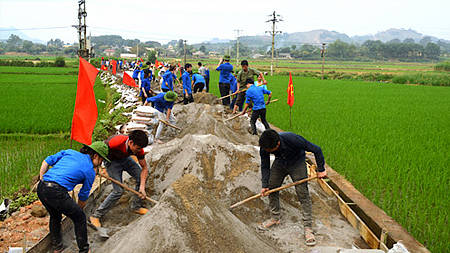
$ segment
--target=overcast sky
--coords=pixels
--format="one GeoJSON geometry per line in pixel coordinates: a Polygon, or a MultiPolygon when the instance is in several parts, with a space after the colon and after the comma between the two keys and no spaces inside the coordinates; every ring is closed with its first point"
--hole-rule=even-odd
{"type": "MultiPolygon", "coordinates": [[[[112,34],[120,35],[127,40],[137,38],[142,41],[157,41],[164,44],[171,40],[186,39],[188,44],[197,43],[215,38],[224,39],[235,39],[237,34],[236,30],[241,30],[240,35],[253,35],[262,34],[271,29],[271,25],[266,22],[274,11],[282,16],[283,22],[278,23],[277,30],[287,33],[311,31],[317,29],[333,30],[351,36],[372,34],[392,28],[412,29],[422,34],[450,40],[450,1],[445,0],[307,0],[286,1],[282,0],[265,1],[229,0],[166,1],[140,0],[86,0],[86,6],[88,31],[94,36],[112,34]]],[[[79,39],[76,29],[70,26],[78,24],[78,0],[0,0],[0,25],[2,34],[9,32],[3,29],[13,27],[19,29],[31,38],[36,38],[46,42],[51,39],[59,38],[65,42],[74,43],[79,39]]]]}

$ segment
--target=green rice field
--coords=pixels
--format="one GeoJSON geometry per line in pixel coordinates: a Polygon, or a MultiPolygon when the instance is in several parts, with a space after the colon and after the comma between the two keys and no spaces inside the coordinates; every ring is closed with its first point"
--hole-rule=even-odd
{"type": "Polygon", "coordinates": [[[433,252],[445,252],[450,246],[449,239],[450,189],[450,160],[448,155],[450,150],[450,89],[445,87],[418,86],[350,81],[338,81],[293,77],[295,101],[292,111],[292,129],[290,128],[289,107],[286,103],[287,97],[286,91],[289,80],[288,76],[267,77],[268,87],[273,93],[273,97],[282,100],[268,106],[267,120],[285,131],[291,131],[301,135],[322,147],[327,163],[342,175],[367,197],[401,224],[421,242],[433,252]]]}
{"type": "MultiPolygon", "coordinates": [[[[24,187],[30,188],[29,184],[33,176],[38,175],[41,162],[47,156],[70,147],[70,133],[77,86],[78,73],[69,68],[38,68],[16,67],[0,67],[0,118],[0,144],[3,148],[0,157],[0,199],[24,187]]],[[[105,100],[106,92],[98,77],[94,89],[97,99],[105,100]]],[[[72,148],[78,150],[81,146],[77,142],[72,142],[72,148]]],[[[105,104],[96,102],[100,113],[105,104]]]]}
{"type": "MultiPolygon", "coordinates": [[[[448,154],[450,150],[450,87],[426,86],[356,81],[326,80],[293,76],[295,102],[292,108],[292,129],[290,125],[289,107],[286,103],[289,75],[266,76],[268,88],[279,101],[268,106],[267,118],[269,122],[286,131],[292,131],[321,146],[327,163],[349,181],[360,191],[408,230],[416,238],[433,252],[446,252],[450,247],[449,215],[450,211],[450,161],[448,154]]],[[[0,195],[9,194],[20,187],[12,185],[11,181],[25,182],[38,172],[40,164],[45,157],[69,146],[69,135],[76,90],[77,76],[62,70],[38,70],[34,72],[30,69],[6,69],[0,67],[0,143],[7,151],[0,154],[0,183],[0,195]],[[22,71],[28,74],[18,76],[22,71]]],[[[208,64],[211,74],[210,91],[218,96],[218,72],[214,71],[217,62],[208,64]]],[[[420,68],[433,71],[428,65],[395,65],[397,69],[420,68]]],[[[96,99],[105,97],[103,86],[95,85],[96,99]]],[[[392,63],[384,63],[390,68],[392,63]]],[[[264,64],[257,63],[258,68],[264,64]]],[[[374,67],[370,64],[367,69],[374,67]]]]}

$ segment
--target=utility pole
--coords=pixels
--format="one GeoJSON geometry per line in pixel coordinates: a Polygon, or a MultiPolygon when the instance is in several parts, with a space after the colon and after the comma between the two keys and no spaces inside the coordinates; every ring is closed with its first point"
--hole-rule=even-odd
{"type": "Polygon", "coordinates": [[[139,43],[138,41],[137,47],[137,51],[136,58],[137,56],[136,61],[137,63],[139,60],[139,43]]]}
{"type": "Polygon", "coordinates": [[[184,46],[184,66],[186,63],[186,44],[187,40],[183,40],[184,46]]]}
{"type": "Polygon", "coordinates": [[[236,65],[239,65],[239,37],[240,39],[239,32],[244,30],[233,30],[237,32],[237,38],[236,36],[237,40],[237,52],[236,61],[236,65]]]}
{"type": "Polygon", "coordinates": [[[325,47],[326,43],[322,43],[322,49],[321,53],[322,61],[322,75],[321,80],[325,79],[324,78],[324,65],[325,51],[325,47]]]}
{"type": "Polygon", "coordinates": [[[272,22],[272,31],[266,31],[266,33],[268,33],[272,35],[272,49],[271,66],[271,76],[273,76],[273,68],[274,50],[274,39],[276,34],[278,33],[282,33],[282,31],[277,31],[275,30],[277,21],[278,22],[283,21],[281,18],[277,18],[281,16],[279,14],[278,16],[275,12],[275,10],[272,15],[270,15],[268,16],[273,18],[265,22],[272,22]]]}
{"type": "Polygon", "coordinates": [[[76,28],[78,32],[79,41],[79,45],[78,56],[83,57],[81,58],[89,59],[89,49],[87,49],[86,27],[86,17],[87,15],[85,5],[85,0],[79,0],[78,3],[79,7],[78,12],[79,25],[73,25],[71,26],[76,28]]]}

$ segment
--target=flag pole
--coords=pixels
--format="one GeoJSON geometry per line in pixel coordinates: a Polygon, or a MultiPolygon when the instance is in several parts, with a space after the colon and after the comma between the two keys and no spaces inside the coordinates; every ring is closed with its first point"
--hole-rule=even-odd
{"type": "Polygon", "coordinates": [[[290,131],[292,131],[292,115],[291,110],[292,112],[292,106],[290,106],[290,131]]]}

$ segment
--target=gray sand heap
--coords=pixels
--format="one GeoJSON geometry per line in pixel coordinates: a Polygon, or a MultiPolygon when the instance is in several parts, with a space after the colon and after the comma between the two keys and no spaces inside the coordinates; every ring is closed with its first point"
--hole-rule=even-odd
{"type": "MultiPolygon", "coordinates": [[[[164,133],[166,144],[152,144],[146,157],[149,164],[149,177],[147,185],[148,196],[159,201],[145,216],[129,215],[128,201],[122,201],[105,216],[105,226],[116,224],[111,237],[102,243],[94,238],[99,236],[91,232],[92,241],[91,245],[94,252],[290,252],[309,252],[310,248],[304,244],[301,208],[293,188],[281,191],[282,224],[266,232],[259,232],[255,229],[258,223],[269,218],[267,198],[253,200],[230,211],[229,205],[261,192],[259,148],[256,147],[258,138],[249,133],[248,119],[239,118],[225,122],[223,120],[232,116],[224,110],[223,105],[193,103],[185,106],[175,105],[174,110],[177,124],[182,130],[167,128],[164,133]],[[135,220],[127,225],[120,222],[125,218],[132,216],[135,220]]],[[[350,226],[338,212],[335,200],[324,195],[313,181],[309,184],[313,203],[314,228],[319,246],[332,246],[348,248],[361,236],[350,226]]],[[[131,181],[125,181],[129,185],[135,185],[131,181]]]]}

